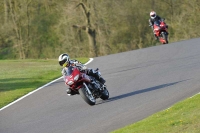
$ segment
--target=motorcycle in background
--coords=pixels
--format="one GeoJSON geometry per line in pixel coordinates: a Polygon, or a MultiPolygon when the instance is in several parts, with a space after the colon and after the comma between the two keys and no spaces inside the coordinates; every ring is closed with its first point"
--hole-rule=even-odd
{"type": "Polygon", "coordinates": [[[153,26],[154,32],[159,39],[159,41],[163,44],[168,44],[168,30],[167,32],[168,28],[167,30],[168,27],[164,21],[164,19],[162,20],[157,20],[155,21],[153,26]]]}
{"type": "MultiPolygon", "coordinates": [[[[89,76],[84,73],[80,71],[79,70],[77,67],[73,66],[69,66],[67,70],[67,74],[65,76],[65,84],[69,86],[70,86],[71,89],[82,97],[84,101],[90,105],[95,105],[96,101],[97,98],[101,98],[103,100],[107,100],[109,97],[109,93],[106,87],[107,86],[100,83],[100,82],[93,77],[91,76],[89,76]],[[92,83],[90,82],[93,81],[92,83]]],[[[98,69],[97,70],[98,72],[98,69]]]]}

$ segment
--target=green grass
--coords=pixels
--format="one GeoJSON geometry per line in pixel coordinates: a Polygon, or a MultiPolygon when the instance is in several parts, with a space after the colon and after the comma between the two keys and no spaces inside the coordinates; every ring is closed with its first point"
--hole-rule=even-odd
{"type": "MultiPolygon", "coordinates": [[[[1,108],[6,105],[24,95],[53,80],[59,77],[61,77],[61,68],[59,65],[57,60],[53,60],[0,60],[0,108],[1,108]]],[[[79,58],[77,59],[83,63],[85,63],[90,59],[86,58],[79,58]]]]}
{"type": "Polygon", "coordinates": [[[112,132],[113,133],[200,133],[200,96],[199,94],[191,98],[189,98],[174,105],[170,108],[157,113],[145,119],[133,124],[117,130],[112,132]]]}

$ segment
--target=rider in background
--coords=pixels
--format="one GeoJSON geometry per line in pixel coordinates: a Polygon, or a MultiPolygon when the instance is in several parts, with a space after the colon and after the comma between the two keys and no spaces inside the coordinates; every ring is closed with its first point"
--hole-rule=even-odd
{"type": "MultiPolygon", "coordinates": [[[[160,20],[165,20],[163,19],[159,16],[157,15],[155,11],[151,11],[150,13],[149,26],[151,26],[152,29],[154,34],[155,39],[158,40],[158,37],[157,37],[155,32],[154,31],[153,26],[155,21],[160,20]]],[[[167,28],[168,28],[168,27],[167,26],[167,28]]]]}
{"type": "MultiPolygon", "coordinates": [[[[77,60],[70,60],[70,58],[68,54],[64,53],[65,54],[61,54],[58,59],[60,66],[64,67],[63,68],[61,72],[63,76],[64,79],[65,76],[67,71],[66,71],[69,66],[76,66],[81,72],[85,72],[87,75],[92,76],[101,83],[104,84],[106,82],[101,76],[99,72],[92,69],[88,68],[79,61],[77,60]]],[[[69,88],[66,90],[68,95],[71,96],[69,95],[74,95],[77,93],[75,92],[69,88]]]]}

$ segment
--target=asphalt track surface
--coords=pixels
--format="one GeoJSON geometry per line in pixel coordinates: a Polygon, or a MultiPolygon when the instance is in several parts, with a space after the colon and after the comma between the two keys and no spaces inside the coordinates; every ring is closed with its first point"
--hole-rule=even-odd
{"type": "Polygon", "coordinates": [[[98,99],[96,105],[90,107],[79,95],[68,97],[65,91],[66,87],[62,79],[36,92],[11,106],[0,111],[0,133],[81,133],[106,133],[117,129],[145,118],[154,113],[165,109],[177,102],[200,92],[200,38],[199,38],[147,48],[105,56],[95,58],[87,67],[94,68],[98,67],[101,71],[102,75],[106,80],[106,84],[110,93],[110,99],[105,101],[98,99]]]}

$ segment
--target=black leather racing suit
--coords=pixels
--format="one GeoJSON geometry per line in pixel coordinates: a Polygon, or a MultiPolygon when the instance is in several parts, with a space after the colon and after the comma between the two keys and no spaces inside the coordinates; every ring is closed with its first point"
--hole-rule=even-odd
{"type": "MultiPolygon", "coordinates": [[[[160,16],[156,15],[156,17],[154,19],[150,18],[149,21],[149,26],[151,26],[153,32],[155,37],[156,37],[156,36],[154,32],[153,26],[155,21],[159,20],[163,20],[162,19],[160,16]]],[[[156,38],[156,39],[157,39],[158,38],[156,38]]]]}
{"type": "Polygon", "coordinates": [[[156,15],[156,17],[154,19],[150,18],[149,21],[149,25],[151,25],[153,27],[154,22],[157,20],[162,20],[162,18],[160,16],[156,15]]]}
{"type": "MultiPolygon", "coordinates": [[[[77,60],[70,60],[70,66],[76,66],[80,71],[84,71],[87,75],[92,76],[97,80],[101,82],[103,85],[105,82],[105,81],[101,76],[99,72],[94,70],[90,68],[88,68],[83,64],[77,60]]],[[[67,67],[63,68],[61,72],[63,76],[65,76],[67,67]]]]}

